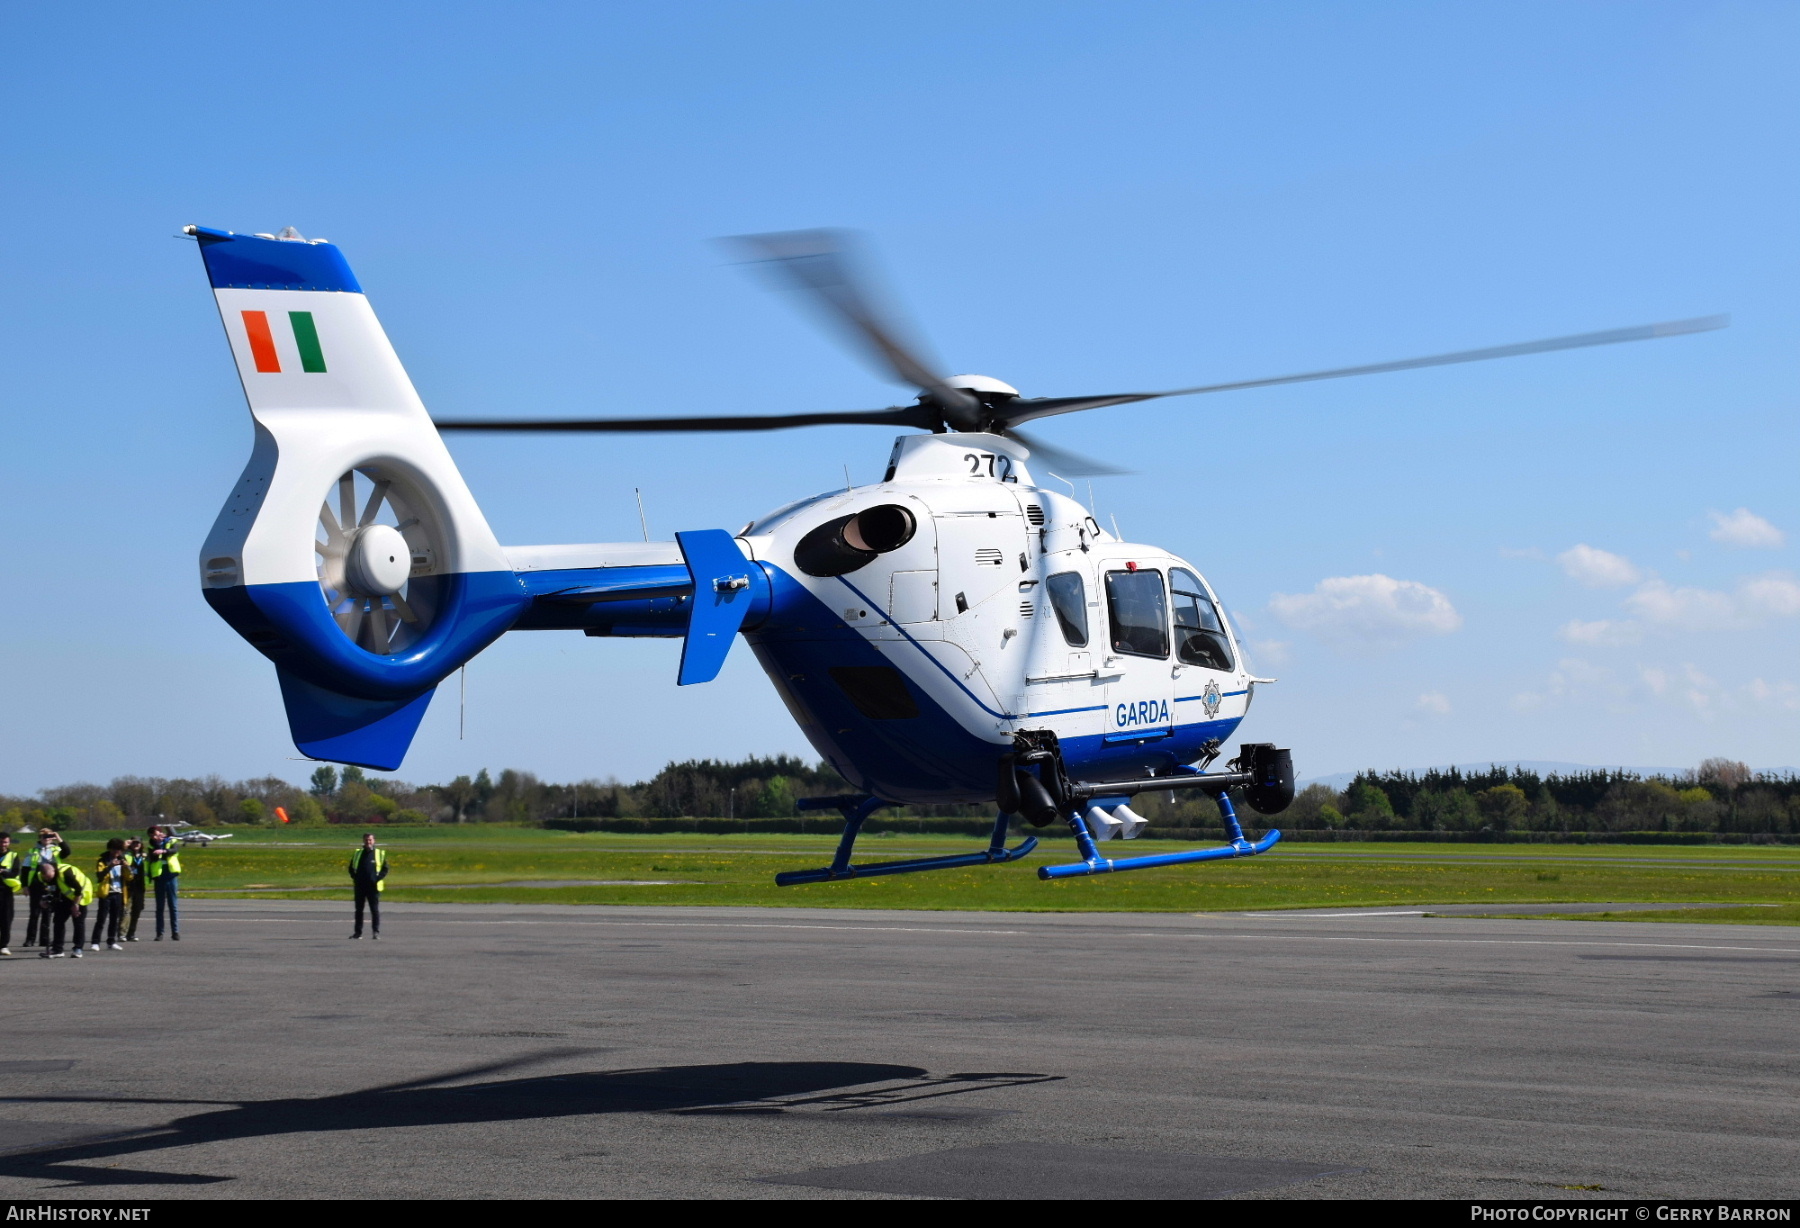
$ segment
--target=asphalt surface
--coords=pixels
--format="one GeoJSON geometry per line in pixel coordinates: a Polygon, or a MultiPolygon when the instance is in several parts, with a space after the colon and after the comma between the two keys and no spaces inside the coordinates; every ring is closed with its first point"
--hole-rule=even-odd
{"type": "Polygon", "coordinates": [[[1365,913],[1185,916],[423,905],[391,906],[383,941],[347,942],[346,904],[318,901],[191,902],[181,943],[146,943],[77,960],[0,960],[6,1024],[0,1063],[0,1197],[291,1197],[1106,1198],[1131,1197],[1792,1198],[1800,1195],[1800,932],[1781,927],[1514,920],[1365,913]]]}

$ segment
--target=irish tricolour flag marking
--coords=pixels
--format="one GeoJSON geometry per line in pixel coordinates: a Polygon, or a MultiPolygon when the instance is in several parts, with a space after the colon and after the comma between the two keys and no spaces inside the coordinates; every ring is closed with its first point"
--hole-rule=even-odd
{"type": "MultiPolygon", "coordinates": [[[[278,373],[282,371],[267,312],[246,310],[241,312],[255,369],[258,373],[278,373]]],[[[300,357],[302,371],[308,373],[325,373],[327,369],[312,312],[290,311],[286,315],[300,357]]]]}

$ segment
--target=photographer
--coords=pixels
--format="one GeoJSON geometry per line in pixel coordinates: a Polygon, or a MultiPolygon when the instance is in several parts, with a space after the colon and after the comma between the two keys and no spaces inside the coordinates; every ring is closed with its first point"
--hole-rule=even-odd
{"type": "Polygon", "coordinates": [[[96,865],[97,905],[89,949],[98,951],[104,941],[112,950],[122,950],[120,935],[126,892],[124,841],[116,838],[110,841],[96,865]]]}
{"type": "Polygon", "coordinates": [[[174,941],[180,941],[178,914],[178,887],[181,868],[179,853],[181,842],[172,836],[165,827],[153,825],[147,829],[148,844],[145,855],[145,870],[155,896],[156,941],[163,940],[166,905],[169,936],[174,941]]]}

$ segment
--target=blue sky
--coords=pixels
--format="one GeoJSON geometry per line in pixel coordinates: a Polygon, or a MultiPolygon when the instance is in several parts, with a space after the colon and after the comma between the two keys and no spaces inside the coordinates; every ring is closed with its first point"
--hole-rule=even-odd
{"type": "MultiPolygon", "coordinates": [[[[1132,465],[1137,475],[1095,482],[1101,515],[1200,564],[1245,626],[1256,667],[1283,680],[1261,691],[1245,734],[1294,746],[1301,773],[1507,758],[1681,766],[1720,753],[1766,768],[1800,762],[1795,404],[1800,8],[1787,4],[908,4],[9,6],[3,13],[0,380],[8,574],[0,618],[0,790],[129,773],[300,776],[269,667],[205,608],[195,552],[249,451],[249,423],[186,222],[259,232],[290,225],[341,244],[431,409],[441,414],[695,414],[884,406],[904,398],[708,245],[718,235],[827,224],[865,230],[950,368],[997,375],[1034,396],[1179,386],[1729,311],[1730,331],[1610,349],[1097,411],[1044,425],[1045,437],[1132,465]]],[[[469,667],[465,738],[452,685],[439,696],[402,775],[417,780],[512,765],[555,778],[645,775],[669,758],[806,750],[747,652],[710,686],[675,689],[676,644],[511,635],[469,667]]],[[[876,479],[890,439],[865,427],[750,437],[452,440],[453,452],[505,543],[630,539],[642,486],[653,533],[724,525],[842,481],[876,479]]]]}

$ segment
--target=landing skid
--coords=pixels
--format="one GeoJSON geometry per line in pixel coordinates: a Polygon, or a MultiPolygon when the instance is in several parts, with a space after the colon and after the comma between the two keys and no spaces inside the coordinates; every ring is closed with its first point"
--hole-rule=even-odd
{"type": "Polygon", "coordinates": [[[1045,880],[1075,877],[1154,867],[1252,856],[1266,852],[1281,839],[1280,830],[1271,830],[1261,840],[1252,842],[1245,836],[1227,793],[1219,792],[1216,797],[1229,841],[1227,845],[1216,848],[1121,859],[1108,859],[1100,856],[1093,839],[1079,813],[1070,813],[1068,820],[1083,860],[1076,863],[1038,867],[1038,878],[1045,880]]]}
{"type": "Polygon", "coordinates": [[[802,799],[799,804],[802,809],[838,809],[845,817],[845,827],[832,864],[827,868],[780,873],[774,879],[778,886],[799,885],[1014,861],[1028,855],[1038,844],[1036,837],[1028,837],[1013,849],[1005,846],[1010,816],[1003,814],[996,819],[989,847],[983,852],[950,856],[852,865],[850,861],[855,842],[868,816],[888,803],[876,797],[851,795],[834,797],[802,799]]]}
{"type": "MultiPolygon", "coordinates": [[[[856,840],[869,815],[888,803],[865,794],[801,799],[801,809],[838,809],[845,817],[845,828],[830,867],[781,873],[774,880],[781,887],[1017,861],[1037,848],[1037,838],[1029,836],[1013,849],[1005,845],[1011,816],[1003,813],[997,817],[988,849],[978,853],[852,865],[851,858],[856,840]]],[[[1134,783],[1125,787],[1170,787],[1179,779],[1181,787],[1217,786],[1215,796],[1229,843],[1215,848],[1115,859],[1101,857],[1078,807],[1065,812],[1082,861],[1038,868],[1039,879],[1050,880],[1253,856],[1269,851],[1282,839],[1280,830],[1271,830],[1261,839],[1253,842],[1245,835],[1225,788],[1240,782],[1236,775],[1205,778],[1196,773],[1192,776],[1134,783]]],[[[1085,793],[1119,786],[1084,786],[1085,793]]]]}

